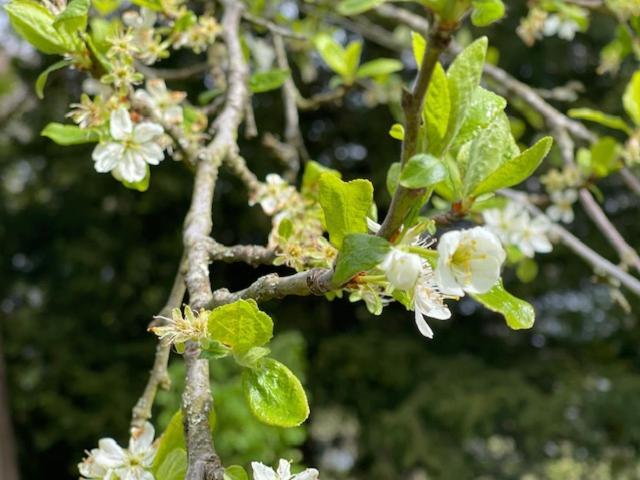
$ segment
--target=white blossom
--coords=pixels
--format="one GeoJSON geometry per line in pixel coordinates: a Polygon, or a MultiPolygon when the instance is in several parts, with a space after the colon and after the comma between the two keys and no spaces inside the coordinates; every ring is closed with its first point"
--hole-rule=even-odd
{"type": "Polygon", "coordinates": [[[572,206],[577,199],[578,195],[576,190],[572,189],[561,191],[556,191],[551,193],[551,199],[553,203],[546,211],[547,216],[554,221],[561,221],[565,223],[571,223],[574,219],[574,214],[572,206]]]}
{"type": "Polygon", "coordinates": [[[138,89],[134,94],[134,98],[152,111],[165,122],[169,124],[180,124],[183,120],[183,108],[179,105],[185,98],[187,93],[178,91],[171,91],[167,89],[165,82],[161,79],[151,79],[146,81],[146,89],[138,89]]]}
{"type": "Polygon", "coordinates": [[[544,253],[548,253],[552,251],[552,245],[547,236],[549,230],[550,224],[549,220],[545,216],[540,215],[531,220],[525,211],[526,220],[520,230],[515,233],[513,242],[524,255],[528,257],[533,257],[535,252],[544,253]]]}
{"type": "Polygon", "coordinates": [[[250,205],[253,205],[259,202],[263,210],[267,215],[272,215],[286,208],[296,195],[296,190],[277,174],[272,173],[266,176],[266,182],[261,187],[254,197],[251,198],[250,205]]]}
{"type": "Polygon", "coordinates": [[[526,212],[517,204],[510,202],[502,209],[497,208],[485,210],[482,214],[486,227],[501,240],[503,244],[508,245],[512,243],[513,236],[519,230],[524,227],[526,212]]]}
{"type": "Polygon", "coordinates": [[[552,36],[557,35],[559,38],[570,41],[575,37],[575,33],[580,30],[579,24],[570,19],[562,19],[559,15],[553,14],[547,17],[544,23],[543,32],[545,36],[552,36]]]}
{"type": "Polygon", "coordinates": [[[99,441],[98,448],[91,450],[86,458],[78,466],[80,473],[84,478],[110,480],[154,480],[154,476],[150,471],[156,452],[156,447],[153,442],[154,436],[154,427],[147,421],[143,427],[133,432],[127,449],[120,447],[112,438],[104,438],[99,441]]]}
{"type": "Polygon", "coordinates": [[[290,470],[290,462],[283,459],[280,459],[277,471],[259,462],[252,462],[251,464],[253,472],[253,480],[315,480],[319,478],[319,472],[315,469],[307,469],[300,473],[293,475],[290,470]]]}
{"type": "Polygon", "coordinates": [[[501,267],[506,257],[505,252],[497,237],[487,229],[483,227],[476,227],[468,230],[446,232],[440,239],[438,245],[439,260],[435,273],[438,284],[442,292],[449,295],[463,296],[465,291],[469,293],[486,293],[500,278],[501,267]]]}
{"type": "Polygon", "coordinates": [[[422,272],[416,284],[413,299],[413,306],[415,317],[415,321],[418,329],[422,335],[428,338],[433,338],[433,332],[424,317],[428,317],[443,320],[451,318],[451,313],[444,302],[444,298],[433,276],[433,272],[428,265],[424,265],[422,272]]]}
{"type": "Polygon", "coordinates": [[[385,273],[386,277],[394,288],[401,290],[410,290],[415,284],[422,270],[423,261],[419,255],[406,252],[397,248],[392,248],[379,266],[385,273]]]}
{"type": "Polygon", "coordinates": [[[118,178],[130,182],[138,182],[145,178],[147,170],[147,165],[157,165],[164,157],[162,149],[154,140],[163,133],[162,127],[156,123],[148,122],[142,122],[134,126],[127,110],[122,106],[110,114],[110,133],[113,140],[99,143],[92,153],[96,171],[102,173],[111,172],[118,178]]]}

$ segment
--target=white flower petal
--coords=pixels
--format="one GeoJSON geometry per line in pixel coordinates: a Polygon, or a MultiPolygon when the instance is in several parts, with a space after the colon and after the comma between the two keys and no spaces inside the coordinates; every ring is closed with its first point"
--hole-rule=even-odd
{"type": "Polygon", "coordinates": [[[415,313],[415,321],[418,329],[422,335],[428,338],[433,338],[433,332],[425,320],[423,316],[420,312],[416,310],[415,313]]]}
{"type": "Polygon", "coordinates": [[[150,95],[156,99],[156,101],[164,99],[167,93],[167,89],[164,80],[160,79],[151,79],[146,82],[146,88],[150,95]]]}
{"type": "Polygon", "coordinates": [[[280,459],[277,471],[277,474],[280,480],[288,480],[291,476],[290,466],[290,462],[284,459],[280,459]]]}
{"type": "Polygon", "coordinates": [[[485,293],[493,287],[500,277],[500,264],[494,257],[489,259],[477,260],[471,260],[471,268],[473,273],[468,284],[465,289],[470,293],[485,293]]]}
{"type": "Polygon", "coordinates": [[[276,472],[271,468],[259,462],[253,462],[251,463],[253,474],[253,480],[278,480],[276,476],[276,472]]]}
{"type": "Polygon", "coordinates": [[[125,107],[119,107],[119,108],[110,113],[110,132],[112,137],[117,140],[125,140],[131,133],[133,128],[130,116],[125,107]]]}
{"type": "Polygon", "coordinates": [[[147,142],[139,145],[137,150],[144,158],[147,163],[151,165],[157,165],[163,160],[164,156],[162,148],[158,144],[151,142],[147,142]]]}
{"type": "Polygon", "coordinates": [[[143,180],[146,175],[147,165],[143,157],[139,154],[128,149],[114,170],[120,177],[128,182],[134,183],[143,180]]]}
{"type": "Polygon", "coordinates": [[[143,122],[137,125],[136,125],[133,131],[133,138],[135,142],[140,143],[145,143],[151,141],[155,137],[162,134],[164,131],[162,127],[158,124],[151,122],[143,122]]]}
{"type": "Polygon", "coordinates": [[[137,454],[143,453],[150,449],[154,439],[155,431],[153,425],[149,422],[145,422],[142,428],[135,432],[131,437],[129,445],[129,449],[132,453],[137,454]]]}
{"type": "Polygon", "coordinates": [[[293,476],[291,480],[317,480],[319,477],[319,471],[316,469],[311,468],[293,476]]]}
{"type": "Polygon", "coordinates": [[[94,167],[97,172],[102,173],[108,172],[114,169],[124,152],[124,148],[122,144],[111,142],[107,143],[100,143],[93,149],[92,158],[95,162],[94,167]]]}

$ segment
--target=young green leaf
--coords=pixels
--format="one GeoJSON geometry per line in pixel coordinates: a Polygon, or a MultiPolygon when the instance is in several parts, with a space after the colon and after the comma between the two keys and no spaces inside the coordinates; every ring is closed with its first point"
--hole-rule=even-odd
{"type": "Polygon", "coordinates": [[[422,62],[426,48],[426,40],[421,34],[411,31],[412,49],[415,61],[418,68],[422,67],[421,66],[422,62]]]}
{"type": "Polygon", "coordinates": [[[367,229],[366,216],[370,209],[373,199],[373,185],[367,180],[359,179],[348,182],[344,182],[331,173],[323,173],[320,177],[319,201],[324,213],[326,227],[332,243],[337,247],[341,247],[344,236],[350,233],[365,233],[367,229]]]}
{"type": "Polygon", "coordinates": [[[591,121],[610,128],[620,130],[628,134],[630,134],[632,130],[623,119],[617,116],[609,115],[600,111],[587,108],[577,108],[575,109],[571,109],[567,112],[570,117],[582,120],[591,121]]]}
{"type": "Polygon", "coordinates": [[[184,480],[187,470],[187,455],[185,449],[173,449],[166,457],[153,477],[157,480],[184,480]]]}
{"type": "Polygon", "coordinates": [[[475,91],[479,84],[486,55],[487,47],[487,37],[481,37],[469,45],[458,55],[449,68],[447,72],[448,83],[451,101],[451,111],[447,135],[447,140],[450,141],[456,136],[464,120],[472,98],[475,91]]]}
{"type": "Polygon", "coordinates": [[[238,465],[231,465],[233,466],[225,467],[224,480],[250,480],[244,468],[238,465]]]}
{"type": "Polygon", "coordinates": [[[473,0],[472,5],[474,9],[471,15],[471,20],[474,25],[480,27],[487,26],[501,19],[504,15],[505,11],[505,7],[502,0],[473,0]]]}
{"type": "Polygon", "coordinates": [[[63,68],[72,64],[70,60],[65,59],[57,62],[51,65],[46,69],[38,76],[35,84],[35,88],[36,94],[39,99],[44,99],[44,88],[49,75],[52,72],[63,68]]]}
{"type": "Polygon", "coordinates": [[[600,178],[607,176],[621,167],[622,163],[619,158],[619,149],[617,141],[611,137],[602,137],[591,146],[590,165],[594,175],[600,178]]]}
{"type": "Polygon", "coordinates": [[[99,135],[94,129],[83,129],[74,125],[68,125],[57,123],[50,123],[42,130],[41,135],[49,138],[59,145],[67,146],[88,143],[93,143],[99,141],[99,135]]]}
{"type": "Polygon", "coordinates": [[[93,5],[96,9],[101,15],[105,16],[113,12],[119,7],[123,0],[93,0],[93,5]]]}
{"type": "Polygon", "coordinates": [[[458,162],[464,172],[463,179],[463,193],[465,197],[474,192],[478,185],[503,164],[520,152],[511,134],[510,125],[506,114],[500,113],[489,126],[470,143],[469,148],[460,150],[458,154],[458,162]]]}
{"type": "Polygon", "coordinates": [[[404,126],[398,123],[394,123],[396,124],[393,124],[389,131],[389,135],[393,138],[400,141],[404,140],[404,126]]]}
{"type": "Polygon", "coordinates": [[[338,171],[324,166],[317,162],[310,160],[305,165],[302,181],[301,194],[313,198],[317,198],[319,187],[319,182],[320,176],[324,173],[329,173],[334,175],[338,178],[341,178],[341,173],[338,171]]]}
{"type": "Polygon", "coordinates": [[[500,279],[489,291],[483,294],[472,294],[473,298],[490,310],[499,313],[503,315],[509,327],[514,330],[531,328],[535,320],[535,312],[533,308],[529,303],[514,296],[507,292],[504,288],[500,279]]]}
{"type": "Polygon", "coordinates": [[[384,76],[403,70],[402,62],[394,59],[386,58],[380,58],[365,63],[360,66],[357,71],[356,76],[359,78],[375,77],[384,76]]]}
{"type": "Polygon", "coordinates": [[[290,75],[290,71],[287,69],[275,69],[267,71],[254,73],[250,79],[250,88],[252,93],[261,93],[276,89],[283,85],[286,80],[290,75]]]}
{"type": "Polygon", "coordinates": [[[386,182],[386,186],[390,196],[393,196],[398,186],[399,182],[400,175],[402,167],[400,162],[395,162],[391,164],[387,173],[386,182]]]}
{"type": "Polygon", "coordinates": [[[339,14],[347,16],[356,15],[364,12],[376,7],[384,2],[386,0],[344,0],[339,3],[337,8],[339,14]]]}
{"type": "Polygon", "coordinates": [[[343,80],[347,85],[352,84],[356,77],[361,56],[362,48],[362,42],[358,41],[355,41],[348,44],[344,52],[345,73],[342,74],[343,80]]]}
{"type": "Polygon", "coordinates": [[[297,377],[284,364],[269,358],[265,358],[259,362],[255,369],[245,369],[242,376],[243,391],[251,412],[262,422],[271,425],[282,427],[296,427],[305,421],[309,414],[309,408],[307,398],[303,388],[297,377]]]}
{"type": "Polygon", "coordinates": [[[633,75],[625,90],[623,97],[623,105],[625,110],[636,126],[640,126],[640,69],[633,74],[633,75]]]}
{"type": "Polygon", "coordinates": [[[57,31],[53,25],[55,18],[53,14],[45,7],[41,4],[32,0],[13,0],[4,6],[8,14],[11,25],[16,32],[37,49],[46,54],[63,54],[73,50],[73,43],[71,39],[57,31]]]}
{"type": "Polygon", "coordinates": [[[314,44],[320,55],[324,61],[334,72],[343,77],[347,75],[347,67],[344,48],[329,35],[327,34],[319,34],[314,39],[314,44]]]}
{"type": "Polygon", "coordinates": [[[270,340],[273,334],[273,322],[267,314],[259,310],[255,301],[239,300],[233,303],[217,307],[210,313],[208,321],[208,333],[211,339],[218,341],[230,347],[236,354],[244,354],[254,347],[262,346],[270,340]]]}
{"type": "Polygon", "coordinates": [[[515,157],[506,161],[482,180],[475,188],[472,193],[476,197],[485,193],[493,192],[501,188],[507,188],[519,184],[531,175],[538,167],[549,151],[553,142],[552,137],[544,137],[531,147],[515,157]]]}
{"type": "Polygon", "coordinates": [[[181,410],[177,410],[171,419],[165,430],[160,437],[158,443],[158,447],[151,470],[155,473],[160,469],[166,460],[173,451],[186,448],[185,444],[183,420],[181,410]]]}
{"type": "Polygon", "coordinates": [[[341,286],[358,273],[364,271],[371,269],[378,265],[389,251],[391,247],[387,240],[381,237],[365,234],[349,234],[344,239],[337,261],[332,281],[335,286],[341,286]]]}
{"type": "Polygon", "coordinates": [[[91,4],[91,0],[71,0],[67,5],[64,11],[54,19],[53,25],[57,30],[69,36],[72,36],[86,30],[88,15],[91,4]]]}
{"type": "Polygon", "coordinates": [[[132,3],[140,7],[146,8],[154,11],[161,12],[164,10],[161,0],[132,0],[132,3]]]}
{"type": "Polygon", "coordinates": [[[424,154],[419,154],[410,158],[402,170],[399,179],[399,184],[406,188],[417,189],[421,188],[432,187],[444,180],[447,175],[446,169],[441,161],[432,155],[424,154]]]}
{"type": "Polygon", "coordinates": [[[471,140],[482,131],[488,127],[491,123],[505,108],[507,103],[505,99],[494,93],[479,86],[475,90],[471,98],[464,120],[452,145],[452,150],[456,150],[465,143],[471,140]]]}
{"type": "Polygon", "coordinates": [[[435,149],[431,148],[431,145],[440,144],[447,131],[451,109],[450,95],[448,81],[447,77],[440,63],[436,63],[427,92],[424,108],[425,126],[428,138],[429,151],[434,153],[435,149]],[[431,131],[437,134],[437,138],[433,135],[429,135],[431,131]]]}
{"type": "Polygon", "coordinates": [[[254,368],[259,361],[270,353],[270,349],[265,347],[253,347],[245,352],[235,355],[235,359],[238,364],[244,367],[249,368],[254,368]]]}

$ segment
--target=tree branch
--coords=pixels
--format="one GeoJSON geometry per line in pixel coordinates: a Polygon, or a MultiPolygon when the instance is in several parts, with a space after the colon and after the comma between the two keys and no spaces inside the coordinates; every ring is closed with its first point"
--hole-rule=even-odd
{"type": "Polygon", "coordinates": [[[258,245],[243,245],[225,246],[220,244],[214,240],[210,238],[209,247],[210,257],[212,261],[217,261],[229,263],[234,263],[241,262],[252,266],[267,265],[271,265],[276,257],[274,250],[258,245]]]}
{"type": "MultiPolygon", "coordinates": [[[[430,34],[428,45],[424,53],[422,64],[418,72],[412,91],[403,93],[402,103],[405,116],[405,133],[402,145],[401,164],[404,165],[416,152],[418,136],[421,123],[422,111],[424,107],[424,101],[433,72],[441,54],[447,47],[451,40],[451,29],[438,27],[430,34]]],[[[408,189],[398,185],[393,197],[388,212],[377,235],[387,238],[393,237],[399,230],[408,212],[424,195],[424,189],[408,189]]]]}
{"type": "Polygon", "coordinates": [[[323,295],[335,288],[332,284],[333,271],[329,269],[314,269],[298,273],[284,277],[280,277],[276,274],[271,274],[261,277],[248,287],[237,292],[231,292],[226,289],[215,290],[209,308],[214,308],[218,306],[234,302],[241,299],[252,299],[259,303],[270,300],[283,298],[289,296],[323,295]]]}
{"type": "MultiPolygon", "coordinates": [[[[201,154],[197,164],[191,205],[185,221],[183,241],[187,257],[187,268],[186,281],[192,309],[197,310],[205,307],[211,302],[212,294],[208,266],[210,254],[208,246],[212,225],[212,201],[219,166],[228,156],[237,154],[237,135],[248,96],[247,81],[248,69],[244,61],[239,34],[239,27],[244,5],[238,0],[223,0],[224,12],[222,20],[223,36],[227,49],[228,63],[227,94],[224,108],[214,123],[215,137],[201,154]]],[[[209,380],[209,360],[199,358],[200,350],[197,343],[187,341],[184,354],[187,373],[185,387],[182,398],[182,404],[188,456],[188,467],[185,480],[223,480],[224,468],[214,448],[210,432],[208,419],[212,404],[209,380]]]]}
{"type": "MultiPolygon", "coordinates": [[[[141,428],[147,420],[151,418],[152,414],[152,408],[158,388],[168,389],[170,385],[170,380],[167,369],[170,352],[170,345],[166,345],[159,341],[156,348],[154,363],[147,383],[143,393],[133,408],[131,424],[131,428],[141,428]]],[[[184,264],[184,258],[181,260],[167,301],[157,317],[170,317],[172,309],[180,307],[186,291],[183,272],[184,264]]],[[[159,323],[156,318],[152,323],[152,325],[159,323]]]]}

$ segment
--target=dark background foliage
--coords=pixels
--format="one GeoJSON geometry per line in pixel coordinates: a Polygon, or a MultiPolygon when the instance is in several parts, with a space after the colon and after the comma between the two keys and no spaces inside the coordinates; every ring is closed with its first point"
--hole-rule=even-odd
{"type": "MultiPolygon", "coordinates": [[[[276,334],[284,334],[281,351],[299,371],[304,371],[312,409],[310,432],[264,432],[239,408],[234,369],[224,365],[213,369],[220,393],[216,398],[220,422],[216,440],[225,459],[246,464],[257,456],[272,462],[280,454],[300,460],[299,447],[307,464],[326,466],[325,478],[388,479],[524,478],[640,478],[637,456],[640,445],[640,357],[636,299],[629,298],[636,311],[628,314],[613,301],[606,285],[593,282],[591,270],[561,247],[540,258],[540,273],[534,282],[523,284],[507,273],[511,291],[534,302],[539,319],[532,331],[509,331],[500,318],[464,299],[450,322],[435,322],[436,339],[428,342],[417,333],[411,314],[394,304],[380,318],[369,315],[361,304],[315,298],[292,298],[263,306],[276,320],[276,334]],[[353,463],[350,473],[335,472],[353,463]]],[[[15,116],[1,120],[0,153],[0,328],[13,423],[23,478],[73,478],[83,451],[108,434],[125,441],[130,410],[143,387],[156,343],[145,326],[163,304],[180,256],[181,225],[190,197],[191,173],[170,159],[154,170],[151,189],[143,194],[124,189],[109,176],[95,174],[87,147],[60,148],[37,134],[48,121],[59,121],[79,92],[79,74],[55,75],[43,103],[30,99],[15,116]]],[[[599,50],[611,37],[615,23],[597,15],[590,30],[571,43],[549,38],[529,49],[513,34],[524,2],[513,2],[507,19],[486,32],[500,54],[500,65],[534,87],[549,88],[577,79],[588,87],[580,102],[615,114],[620,111],[621,92],[635,66],[625,64],[618,77],[595,75],[599,50]]],[[[311,156],[351,177],[362,176],[373,180],[380,209],[389,201],[383,184],[386,168],[397,156],[397,143],[386,135],[393,120],[386,106],[366,108],[356,92],[340,106],[302,115],[301,122],[311,156]]],[[[256,207],[247,207],[244,186],[223,173],[216,191],[214,233],[221,243],[265,243],[269,222],[256,207]]],[[[637,203],[614,176],[601,184],[606,196],[605,209],[633,246],[640,247],[637,203]]],[[[261,272],[242,265],[215,265],[212,270],[215,287],[243,288],[261,272]]],[[[261,94],[255,101],[259,131],[282,131],[279,94],[261,94]]],[[[4,66],[4,83],[31,85],[49,58],[36,63],[21,55],[4,66]]],[[[254,140],[243,145],[243,154],[260,177],[281,167],[254,140]]],[[[571,230],[613,260],[613,251],[580,212],[571,230]]],[[[159,398],[158,427],[167,422],[178,401],[180,357],[174,356],[175,389],[159,398]]],[[[366,56],[390,53],[367,46],[366,56]]]]}

